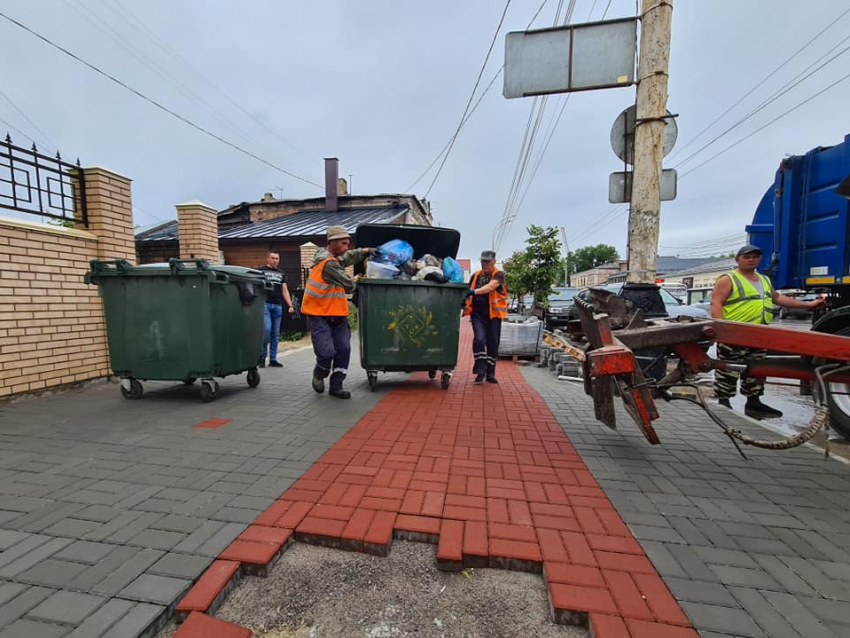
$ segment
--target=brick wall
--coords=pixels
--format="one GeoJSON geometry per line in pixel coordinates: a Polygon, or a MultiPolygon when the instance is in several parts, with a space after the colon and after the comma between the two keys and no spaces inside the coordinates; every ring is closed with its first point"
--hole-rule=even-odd
{"type": "Polygon", "coordinates": [[[130,180],[102,168],[84,168],[89,225],[87,230],[73,229],[0,217],[0,397],[110,375],[104,318],[96,287],[86,285],[82,280],[91,259],[133,259],[134,250],[130,193],[130,180]]]}
{"type": "Polygon", "coordinates": [[[214,263],[219,262],[219,253],[217,215],[214,209],[198,201],[194,201],[177,205],[180,259],[206,259],[214,263]]]}

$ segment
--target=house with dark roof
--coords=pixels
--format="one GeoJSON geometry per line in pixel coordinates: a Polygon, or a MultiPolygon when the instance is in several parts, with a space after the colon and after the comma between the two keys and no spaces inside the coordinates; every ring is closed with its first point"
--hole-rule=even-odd
{"type": "MultiPolygon", "coordinates": [[[[324,246],[327,226],[341,225],[351,233],[356,246],[356,229],[362,224],[409,224],[430,226],[433,222],[429,202],[411,194],[350,195],[345,180],[338,177],[338,159],[325,159],[325,196],[300,200],[274,198],[269,192],[257,202],[243,202],[229,207],[217,213],[219,248],[224,264],[255,267],[265,264],[268,251],[273,250],[280,253],[280,267],[286,274],[291,288],[301,287],[306,255],[311,259],[316,247],[324,246]]],[[[138,264],[166,261],[180,254],[177,220],[135,234],[138,264]]]]}
{"type": "MultiPolygon", "coordinates": [[[[667,256],[659,255],[657,259],[656,274],[656,278],[665,281],[674,281],[678,282],[677,273],[680,271],[693,268],[712,260],[712,258],[681,258],[674,256],[667,256]]],[[[625,282],[628,275],[628,270],[624,269],[607,278],[607,283],[614,283],[625,282]]]]}

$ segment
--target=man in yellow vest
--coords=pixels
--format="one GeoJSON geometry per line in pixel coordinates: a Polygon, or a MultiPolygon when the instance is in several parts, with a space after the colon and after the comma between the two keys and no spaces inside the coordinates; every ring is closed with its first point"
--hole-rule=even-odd
{"type": "MultiPolygon", "coordinates": [[[[769,324],[773,317],[774,305],[792,308],[813,308],[824,303],[824,299],[803,302],[781,294],[774,290],[769,279],[756,271],[762,256],[761,249],[754,245],[745,245],[736,254],[737,268],[729,273],[718,278],[714,287],[711,300],[711,317],[718,319],[759,324],[769,324]]],[[[782,412],[763,403],[760,398],[764,393],[764,379],[741,375],[741,394],[746,397],[745,414],[759,418],[782,417],[782,412]]],[[[739,372],[730,370],[716,370],[714,388],[719,404],[731,409],[730,399],[736,394],[739,372]]],[[[740,363],[745,360],[763,359],[767,350],[728,345],[717,343],[717,358],[731,363],[740,363]]]]}
{"type": "Polygon", "coordinates": [[[486,250],[481,253],[481,269],[474,273],[470,282],[470,293],[465,302],[464,316],[470,315],[474,334],[473,348],[475,383],[480,384],[485,380],[490,383],[498,383],[495,373],[502,322],[507,313],[507,292],[505,284],[505,273],[495,267],[495,252],[486,250]]]}
{"type": "Polygon", "coordinates": [[[316,360],[311,386],[318,393],[324,392],[325,384],[324,379],[330,376],[329,395],[345,399],[350,398],[350,392],[342,388],[350,358],[350,327],[348,321],[348,296],[355,288],[355,281],[345,272],[345,268],[359,263],[375,250],[370,248],[350,249],[351,237],[343,226],[332,226],[327,229],[327,249],[317,251],[305,287],[301,310],[307,319],[316,360]]]}

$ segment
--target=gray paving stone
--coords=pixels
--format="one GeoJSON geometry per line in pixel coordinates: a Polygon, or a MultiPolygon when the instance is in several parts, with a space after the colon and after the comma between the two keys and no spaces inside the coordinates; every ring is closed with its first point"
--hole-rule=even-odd
{"type": "Polygon", "coordinates": [[[850,602],[842,601],[829,600],[817,597],[804,597],[800,596],[799,600],[806,608],[817,616],[817,618],[832,624],[843,625],[840,635],[850,635],[850,602]]]}
{"type": "Polygon", "coordinates": [[[812,563],[831,578],[846,581],[850,581],[850,563],[844,563],[828,561],[813,560],[812,563]]]}
{"type": "Polygon", "coordinates": [[[797,557],[777,557],[787,566],[823,597],[841,600],[848,598],[848,592],[847,588],[843,582],[834,580],[827,575],[809,560],[797,557]]]}
{"type": "Polygon", "coordinates": [[[730,607],[735,607],[739,606],[736,600],[723,584],[679,578],[667,577],[664,581],[678,600],[730,607]]]}
{"type": "Polygon", "coordinates": [[[706,629],[728,634],[743,636],[750,638],[765,638],[766,635],[748,612],[742,609],[688,602],[681,602],[682,608],[693,624],[701,630],[706,629]]]}
{"type": "Polygon", "coordinates": [[[838,638],[835,633],[805,607],[797,597],[784,593],[763,591],[762,594],[779,613],[805,638],[838,638]]]}
{"type": "Polygon", "coordinates": [[[28,619],[59,624],[65,624],[78,625],[105,602],[105,598],[82,593],[66,591],[58,591],[27,613],[28,619]]]}
{"type": "Polygon", "coordinates": [[[750,553],[769,554],[791,556],[796,555],[796,552],[783,542],[779,540],[767,538],[734,537],[736,542],[741,549],[750,553]]]}
{"type": "MultiPolygon", "coordinates": [[[[54,538],[49,539],[8,563],[0,569],[0,578],[9,578],[14,577],[61,550],[72,542],[70,539],[54,538]]],[[[10,553],[26,544],[29,538],[17,545],[8,552],[3,554],[10,553]]],[[[40,537],[40,540],[46,537],[40,537]]]]}
{"type": "Polygon", "coordinates": [[[784,591],[795,594],[812,596],[816,596],[817,592],[776,556],[765,554],[753,554],[753,557],[764,570],[781,585],[784,591]]]}
{"type": "Polygon", "coordinates": [[[0,552],[4,552],[23,540],[31,535],[23,532],[8,530],[4,530],[0,529],[0,552]]]}
{"type": "Polygon", "coordinates": [[[115,595],[126,587],[160,558],[164,552],[152,549],[142,549],[129,560],[108,575],[91,588],[91,592],[107,595],[115,595]]]}
{"type": "Polygon", "coordinates": [[[205,520],[200,518],[171,514],[170,513],[149,526],[153,529],[156,529],[182,533],[185,534],[190,534],[202,526],[205,520]]]}
{"type": "Polygon", "coordinates": [[[132,546],[147,547],[166,551],[172,549],[184,539],[186,535],[181,533],[162,530],[150,529],[146,529],[128,540],[127,544],[132,546]]]}
{"type": "Polygon", "coordinates": [[[118,596],[125,599],[168,606],[177,602],[192,584],[191,580],[148,574],[141,575],[119,593],[118,596]]]}
{"type": "Polygon", "coordinates": [[[135,605],[126,615],[121,618],[120,622],[107,631],[101,638],[146,638],[154,636],[167,623],[167,607],[143,603],[135,605]]]}
{"type": "Polygon", "coordinates": [[[664,548],[672,555],[676,562],[684,571],[689,578],[697,580],[702,580],[714,582],[719,582],[717,575],[701,559],[692,548],[683,545],[671,544],[666,544],[664,548]]]}
{"type": "Polygon", "coordinates": [[[729,550],[711,547],[694,547],[693,550],[704,562],[712,564],[751,568],[758,568],[757,564],[751,556],[745,552],[736,550],[729,550]]]}
{"type": "Polygon", "coordinates": [[[685,544],[685,540],[676,529],[669,527],[653,527],[641,525],[628,525],[633,535],[639,540],[647,540],[671,543],[685,544]]]}
{"type": "MultiPolygon", "coordinates": [[[[240,523],[227,523],[216,532],[207,540],[200,545],[194,553],[203,556],[212,557],[216,557],[240,534],[246,529],[247,525],[240,523]]],[[[178,550],[179,546],[174,549],[178,550]]]]}
{"type": "Polygon", "coordinates": [[[735,587],[730,587],[729,590],[756,622],[770,638],[804,638],[792,626],[768,601],[760,592],[754,589],[735,587]]]}
{"type": "Polygon", "coordinates": [[[647,541],[640,544],[658,572],[665,577],[669,576],[685,578],[688,576],[676,560],[663,543],[647,541]]]}
{"type": "Polygon", "coordinates": [[[14,598],[27,588],[26,585],[10,582],[4,582],[0,581],[0,607],[2,607],[5,603],[14,598]]]}
{"type": "Polygon", "coordinates": [[[142,551],[137,548],[122,546],[117,546],[111,553],[93,565],[87,568],[82,572],[67,585],[69,589],[81,591],[88,591],[98,583],[117,570],[135,556],[142,551]]]}
{"type": "Polygon", "coordinates": [[[33,567],[19,574],[16,579],[26,583],[61,588],[68,587],[72,581],[88,568],[85,564],[51,559],[47,559],[40,562],[33,567]]]}
{"type": "Polygon", "coordinates": [[[5,627],[21,617],[52,594],[56,590],[39,587],[29,587],[0,607],[0,627],[5,627]]]}
{"type": "Polygon", "coordinates": [[[44,623],[23,619],[15,622],[1,631],[0,632],[0,638],[61,638],[66,635],[70,627],[44,623]]]}
{"type": "Polygon", "coordinates": [[[55,559],[90,564],[94,564],[106,557],[107,555],[116,549],[116,545],[86,541],[76,541],[53,556],[55,559]]]}
{"type": "Polygon", "coordinates": [[[77,512],[75,516],[81,520],[98,521],[96,522],[106,523],[115,519],[119,516],[124,513],[124,510],[102,505],[90,505],[77,512]]]}
{"type": "MultiPolygon", "coordinates": [[[[130,511],[123,511],[121,514],[91,531],[84,536],[85,540],[99,541],[103,541],[134,524],[141,519],[144,514],[140,512],[130,511]]],[[[147,526],[147,522],[131,529],[135,534],[143,527],[147,526]]]]}
{"type": "Polygon", "coordinates": [[[168,553],[147,570],[149,574],[194,580],[198,578],[206,569],[211,564],[213,559],[209,557],[197,556],[175,553],[168,553]]]}

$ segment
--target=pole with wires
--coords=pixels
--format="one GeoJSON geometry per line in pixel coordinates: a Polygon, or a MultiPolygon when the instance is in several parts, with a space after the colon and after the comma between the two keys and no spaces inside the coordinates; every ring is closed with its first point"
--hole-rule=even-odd
{"type": "Polygon", "coordinates": [[[651,283],[655,280],[660,219],[660,189],[662,170],[663,133],[665,126],[672,9],[672,0],[642,0],[641,29],[638,71],[637,104],[633,182],[628,233],[628,281],[635,283],[651,283]]]}

